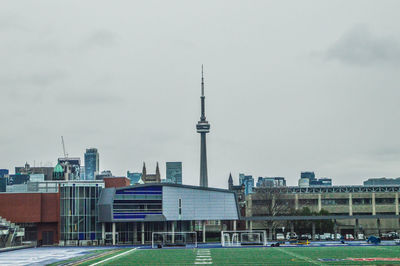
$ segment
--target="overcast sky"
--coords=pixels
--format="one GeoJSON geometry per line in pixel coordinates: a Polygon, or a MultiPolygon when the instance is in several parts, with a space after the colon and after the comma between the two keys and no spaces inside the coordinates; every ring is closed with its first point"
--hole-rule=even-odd
{"type": "Polygon", "coordinates": [[[195,185],[199,184],[200,137],[194,128],[200,116],[200,87],[201,63],[205,66],[206,115],[212,130],[207,136],[209,186],[226,187],[230,171],[236,184],[239,172],[260,176],[285,176],[289,185],[296,185],[301,171],[315,171],[317,177],[332,177],[334,184],[360,184],[368,177],[400,177],[400,15],[400,1],[231,1],[2,1],[0,11],[0,169],[30,163],[55,165],[57,158],[62,156],[61,136],[64,135],[68,155],[82,157],[87,147],[96,147],[100,152],[100,170],[111,170],[114,175],[126,175],[126,171],[141,171],[143,160],[147,165],[148,172],[154,172],[157,160],[165,179],[165,161],[183,161],[183,183],[195,185]]]}

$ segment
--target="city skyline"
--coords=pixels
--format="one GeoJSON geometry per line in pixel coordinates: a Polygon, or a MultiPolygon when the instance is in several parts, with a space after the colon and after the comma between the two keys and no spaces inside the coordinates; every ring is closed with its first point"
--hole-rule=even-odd
{"type": "Polygon", "coordinates": [[[125,176],[127,170],[140,171],[143,160],[152,165],[160,161],[160,172],[165,173],[165,161],[183,161],[184,184],[198,185],[200,148],[197,134],[193,130],[199,115],[198,88],[199,67],[203,62],[207,67],[207,108],[214,129],[207,140],[209,186],[225,188],[230,171],[236,184],[239,173],[248,173],[254,176],[284,176],[289,185],[296,185],[301,171],[315,171],[318,175],[332,177],[334,184],[359,184],[371,177],[400,177],[399,105],[398,70],[400,63],[398,17],[399,1],[352,1],[284,3],[280,2],[233,3],[227,8],[215,2],[189,3],[174,2],[153,4],[149,3],[112,3],[84,2],[78,10],[74,4],[48,2],[20,4],[6,0],[2,6],[0,54],[4,62],[0,77],[0,96],[2,103],[0,141],[0,168],[12,169],[28,161],[32,166],[51,161],[53,166],[63,153],[59,138],[65,136],[66,148],[71,156],[83,158],[84,149],[95,146],[101,155],[100,170],[111,170],[115,176],[125,176]]]}

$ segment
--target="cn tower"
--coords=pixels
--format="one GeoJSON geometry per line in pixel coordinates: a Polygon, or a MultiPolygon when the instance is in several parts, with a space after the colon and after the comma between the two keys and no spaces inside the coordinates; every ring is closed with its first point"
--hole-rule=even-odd
{"type": "Polygon", "coordinates": [[[201,89],[201,113],[200,122],[199,120],[196,126],[197,132],[198,133],[200,133],[201,138],[201,142],[200,165],[200,186],[203,187],[208,187],[207,161],[206,144],[206,134],[209,133],[210,129],[210,125],[206,119],[205,112],[205,105],[204,86],[203,65],[202,66],[201,89]]]}

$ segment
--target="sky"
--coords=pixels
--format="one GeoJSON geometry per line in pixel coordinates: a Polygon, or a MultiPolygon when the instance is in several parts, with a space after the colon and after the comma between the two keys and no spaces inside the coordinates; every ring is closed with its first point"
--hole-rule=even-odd
{"type": "Polygon", "coordinates": [[[127,171],[140,171],[145,160],[148,172],[155,172],[156,161],[165,179],[165,161],[183,161],[183,183],[193,185],[199,185],[200,137],[194,127],[200,117],[200,93],[201,65],[204,64],[206,107],[206,116],[212,127],[207,140],[209,186],[226,188],[230,172],[237,184],[239,173],[261,176],[284,176],[289,185],[296,185],[302,171],[314,171],[317,177],[332,177],[334,185],[362,184],[369,177],[400,177],[400,88],[400,28],[400,1],[337,0],[293,1],[84,1],[13,1],[3,0],[0,12],[0,168],[13,168],[28,162],[32,165],[54,165],[63,154],[61,139],[63,135],[68,155],[82,158],[86,148],[96,147],[100,154],[100,170],[111,170],[115,176],[125,176],[127,171]]]}

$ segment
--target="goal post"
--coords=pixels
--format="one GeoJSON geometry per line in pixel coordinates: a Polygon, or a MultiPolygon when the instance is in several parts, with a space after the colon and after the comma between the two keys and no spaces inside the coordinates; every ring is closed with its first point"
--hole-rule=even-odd
{"type": "Polygon", "coordinates": [[[252,230],[250,231],[221,231],[221,245],[224,247],[235,246],[252,245],[263,246],[267,246],[267,236],[266,231],[262,230],[252,230]]]}
{"type": "Polygon", "coordinates": [[[153,232],[152,235],[152,248],[171,247],[178,247],[197,248],[197,232],[153,232]]]}

